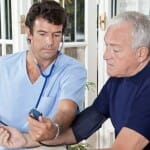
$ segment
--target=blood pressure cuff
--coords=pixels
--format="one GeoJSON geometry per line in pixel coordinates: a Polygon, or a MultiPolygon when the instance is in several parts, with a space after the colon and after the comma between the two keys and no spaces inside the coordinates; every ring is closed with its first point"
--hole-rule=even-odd
{"type": "Polygon", "coordinates": [[[83,140],[84,139],[86,139],[91,135],[97,130],[98,130],[106,119],[106,117],[98,111],[92,106],[90,106],[80,113],[79,113],[75,119],[72,124],[72,130],[76,139],[77,142],[79,142],[83,140]]]}

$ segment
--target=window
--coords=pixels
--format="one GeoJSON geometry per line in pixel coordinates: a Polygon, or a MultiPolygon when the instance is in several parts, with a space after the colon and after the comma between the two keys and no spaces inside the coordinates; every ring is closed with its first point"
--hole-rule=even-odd
{"type": "Polygon", "coordinates": [[[6,31],[5,35],[6,37],[4,38],[8,39],[12,39],[12,23],[11,10],[11,0],[6,0],[5,3],[5,16],[6,20],[5,21],[6,29],[5,33],[6,31]]]}
{"type": "Polygon", "coordinates": [[[65,8],[67,15],[68,19],[66,32],[64,38],[66,43],[67,42],[81,42],[85,41],[85,36],[84,32],[85,34],[84,27],[84,11],[85,13],[84,4],[84,0],[60,0],[60,4],[65,8]]]}
{"type": "Polygon", "coordinates": [[[38,2],[38,0],[33,0],[33,4],[34,3],[38,2]]]}
{"type": "Polygon", "coordinates": [[[111,0],[113,1],[114,9],[114,13],[115,11],[114,15],[118,14],[122,12],[132,10],[141,12],[146,15],[150,16],[150,6],[149,8],[150,4],[150,1],[148,0],[141,0],[143,1],[139,0],[111,0]]]}
{"type": "Polygon", "coordinates": [[[13,47],[12,42],[12,18],[11,13],[12,15],[11,11],[12,7],[11,9],[11,0],[0,0],[0,55],[12,53],[13,49],[12,51],[13,47]]]}

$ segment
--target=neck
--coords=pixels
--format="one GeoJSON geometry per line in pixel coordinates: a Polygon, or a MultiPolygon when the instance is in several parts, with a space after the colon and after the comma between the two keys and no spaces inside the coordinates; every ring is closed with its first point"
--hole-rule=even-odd
{"type": "Polygon", "coordinates": [[[37,64],[39,64],[43,72],[43,70],[44,70],[57,58],[58,54],[59,53],[54,54],[51,58],[47,59],[42,59],[41,57],[41,59],[36,57],[34,53],[32,51],[32,50],[29,51],[29,55],[32,57],[28,57],[32,59],[32,64],[34,61],[34,65],[35,63],[37,67],[37,64]]]}
{"type": "Polygon", "coordinates": [[[149,63],[150,59],[150,58],[140,63],[136,70],[131,74],[134,75],[136,74],[145,68],[145,66],[149,63]]]}
{"type": "Polygon", "coordinates": [[[37,63],[33,58],[31,54],[30,54],[28,50],[27,54],[26,67],[28,76],[31,82],[33,83],[37,80],[40,75],[39,69],[37,67],[37,63]]]}

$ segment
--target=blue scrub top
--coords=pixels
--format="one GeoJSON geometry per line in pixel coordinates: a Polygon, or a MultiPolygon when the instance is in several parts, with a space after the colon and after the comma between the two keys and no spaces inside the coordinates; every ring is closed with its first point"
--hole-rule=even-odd
{"type": "MultiPolygon", "coordinates": [[[[26,68],[26,50],[21,52],[4,56],[0,58],[0,120],[1,120],[9,125],[18,129],[23,132],[25,132],[28,130],[27,121],[27,117],[30,110],[35,107],[45,79],[40,75],[36,82],[32,84],[28,76],[26,68]]],[[[85,85],[86,79],[86,70],[79,62],[72,58],[63,54],[61,54],[57,59],[55,66],[53,70],[52,74],[48,80],[38,107],[38,110],[42,112],[44,116],[51,118],[53,117],[56,111],[58,102],[64,99],[70,99],[75,102],[78,106],[79,110],[81,110],[83,105],[85,85]]],[[[44,71],[44,74],[49,74],[52,64],[44,71]]]]}

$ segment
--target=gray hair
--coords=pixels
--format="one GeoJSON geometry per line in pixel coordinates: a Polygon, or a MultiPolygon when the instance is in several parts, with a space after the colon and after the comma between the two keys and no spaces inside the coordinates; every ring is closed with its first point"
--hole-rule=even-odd
{"type": "Polygon", "coordinates": [[[132,38],[133,36],[132,47],[132,48],[137,49],[141,47],[147,47],[150,51],[150,21],[147,15],[146,17],[145,15],[138,12],[132,11],[127,11],[129,12],[124,12],[113,18],[109,26],[109,27],[113,26],[111,25],[120,24],[124,22],[129,22],[133,27],[132,38]]]}

